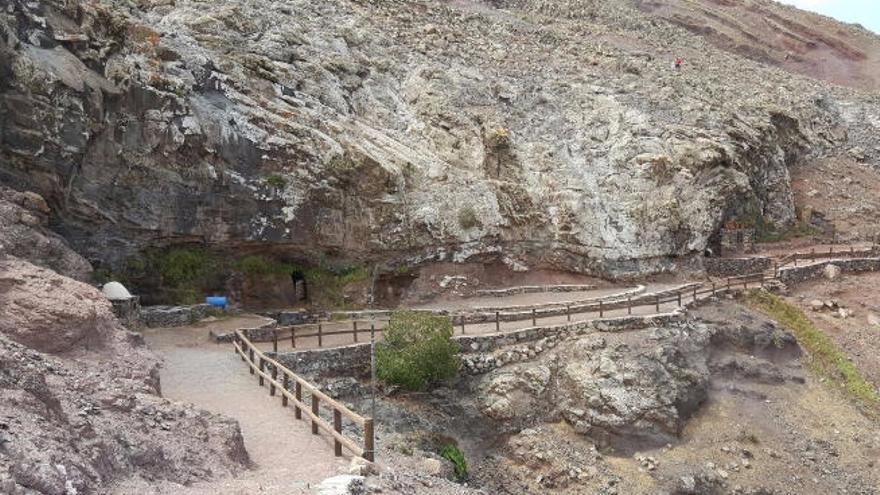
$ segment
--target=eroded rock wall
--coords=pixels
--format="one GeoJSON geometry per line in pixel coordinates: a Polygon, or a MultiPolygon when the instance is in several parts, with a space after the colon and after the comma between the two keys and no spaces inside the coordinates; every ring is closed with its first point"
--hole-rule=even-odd
{"type": "Polygon", "coordinates": [[[718,50],[694,35],[621,2],[410,2],[298,1],[264,3],[241,0],[128,3],[112,0],[101,3],[9,0],[0,16],[0,115],[0,181],[41,192],[58,213],[54,224],[87,258],[116,264],[150,246],[196,242],[227,249],[258,249],[313,260],[428,261],[498,259],[517,269],[544,265],[615,276],[673,270],[690,265],[725,219],[760,216],[782,227],[795,221],[788,167],[803,157],[864,142],[878,98],[785,73],[718,50]],[[690,55],[683,71],[671,71],[668,60],[684,49],[690,55]]]}

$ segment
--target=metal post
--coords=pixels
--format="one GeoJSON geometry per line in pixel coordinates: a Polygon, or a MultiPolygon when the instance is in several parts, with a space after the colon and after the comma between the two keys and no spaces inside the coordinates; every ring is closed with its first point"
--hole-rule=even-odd
{"type": "Polygon", "coordinates": [[[375,323],[371,323],[371,352],[370,356],[371,364],[371,418],[365,422],[364,428],[365,442],[365,458],[371,462],[375,462],[375,439],[374,422],[376,419],[376,370],[375,347],[375,323]]]}

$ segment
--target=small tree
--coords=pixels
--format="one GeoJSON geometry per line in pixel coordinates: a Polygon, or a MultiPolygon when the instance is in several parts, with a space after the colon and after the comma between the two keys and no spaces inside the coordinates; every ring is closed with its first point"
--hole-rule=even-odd
{"type": "Polygon", "coordinates": [[[408,390],[424,390],[429,384],[454,377],[458,369],[458,345],[452,341],[453,327],[449,319],[429,314],[405,310],[394,311],[388,326],[384,331],[384,341],[378,344],[376,349],[377,371],[378,378],[387,383],[399,385],[408,390]]]}

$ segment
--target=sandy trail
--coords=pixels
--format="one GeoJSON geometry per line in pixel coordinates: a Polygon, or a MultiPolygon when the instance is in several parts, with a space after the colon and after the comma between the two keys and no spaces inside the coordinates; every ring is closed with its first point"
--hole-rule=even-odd
{"type": "Polygon", "coordinates": [[[309,423],[294,419],[293,408],[281,408],[279,397],[270,397],[266,387],[261,388],[242,362],[231,350],[231,346],[211,343],[208,338],[208,330],[228,330],[250,326],[264,319],[252,316],[240,316],[217,321],[203,322],[191,326],[167,329],[149,329],[144,332],[148,344],[164,358],[161,374],[162,394],[167,397],[239,420],[246,447],[255,466],[237,477],[196,484],[190,487],[156,485],[123,487],[114,493],[254,494],[283,494],[308,493],[315,484],[346,469],[350,458],[333,456],[333,444],[326,435],[312,436],[309,423]]]}

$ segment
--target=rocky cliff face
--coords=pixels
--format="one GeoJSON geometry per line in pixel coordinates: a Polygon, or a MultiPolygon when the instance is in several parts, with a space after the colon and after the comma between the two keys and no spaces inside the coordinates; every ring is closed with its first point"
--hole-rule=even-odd
{"type": "Polygon", "coordinates": [[[549,265],[610,276],[658,271],[702,252],[725,219],[759,216],[781,227],[795,220],[788,167],[802,158],[861,146],[869,163],[880,157],[871,136],[880,128],[880,97],[825,84],[731,55],[635,3],[597,0],[408,2],[351,0],[260,2],[244,0],[44,1],[5,0],[0,17],[0,182],[42,193],[58,213],[53,225],[90,259],[117,264],[147,247],[196,242],[218,248],[272,251],[297,260],[423,261],[498,258],[517,268],[549,265]],[[670,69],[672,57],[687,53],[682,70],[670,69]]]}

